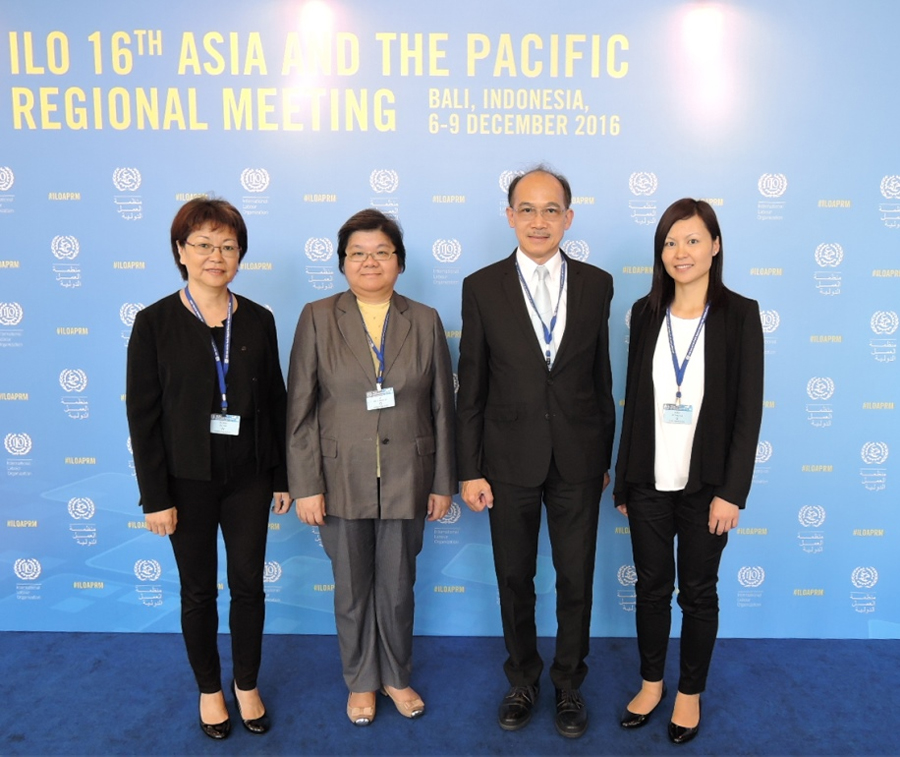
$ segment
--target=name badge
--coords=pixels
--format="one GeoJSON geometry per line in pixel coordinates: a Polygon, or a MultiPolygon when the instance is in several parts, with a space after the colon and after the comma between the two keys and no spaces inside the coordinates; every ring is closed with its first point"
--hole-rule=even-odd
{"type": "Polygon", "coordinates": [[[394,388],[390,387],[377,390],[370,391],[366,393],[366,400],[367,410],[377,410],[395,406],[394,388]]]}
{"type": "Polygon", "coordinates": [[[692,405],[680,405],[667,403],[663,405],[663,422],[669,424],[675,424],[690,425],[692,421],[693,409],[692,405]]]}
{"type": "Polygon", "coordinates": [[[210,433],[217,434],[235,436],[239,436],[240,420],[240,416],[232,415],[212,414],[210,422],[210,433]]]}

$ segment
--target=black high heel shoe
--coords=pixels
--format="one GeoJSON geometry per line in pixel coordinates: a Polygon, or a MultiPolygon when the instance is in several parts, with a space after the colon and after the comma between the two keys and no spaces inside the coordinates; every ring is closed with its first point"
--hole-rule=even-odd
{"type": "Polygon", "coordinates": [[[270,729],[271,725],[269,716],[266,712],[258,718],[250,719],[244,719],[242,713],[240,701],[237,694],[237,688],[236,683],[233,679],[232,688],[239,715],[245,728],[250,732],[256,734],[264,734],[270,729]]]}
{"type": "MultiPolygon", "coordinates": [[[[678,725],[671,721],[668,723],[668,736],[670,741],[675,744],[683,744],[689,742],[697,736],[700,726],[699,718],[697,725],[693,727],[687,727],[678,725]]],[[[702,715],[702,704],[698,700],[698,709],[702,715]]]]}
{"type": "Polygon", "coordinates": [[[620,720],[620,726],[631,729],[638,728],[646,724],[661,701],[666,697],[667,691],[665,682],[663,682],[662,692],[658,703],[650,712],[643,714],[634,713],[626,708],[620,720]]]}

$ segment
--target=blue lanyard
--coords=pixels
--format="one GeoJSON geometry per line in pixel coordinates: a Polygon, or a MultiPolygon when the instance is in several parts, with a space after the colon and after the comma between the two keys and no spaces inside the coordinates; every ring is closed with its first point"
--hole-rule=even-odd
{"type": "MultiPolygon", "coordinates": [[[[227,415],[227,406],[226,377],[228,373],[232,330],[233,300],[233,295],[229,292],[228,306],[226,323],[224,349],[224,361],[221,357],[214,338],[211,336],[212,349],[215,357],[221,401],[222,414],[227,415]]],[[[187,299],[198,319],[206,325],[206,323],[187,286],[184,290],[187,299]]]]}
{"type": "Polygon", "coordinates": [[[679,365],[675,347],[671,324],[671,307],[667,308],[666,315],[666,320],[669,344],[677,383],[676,404],[679,404],[682,396],[681,389],[687,366],[697,342],[706,320],[709,308],[709,303],[707,303],[702,314],[686,355],[683,362],[679,365]]]}
{"type": "Polygon", "coordinates": [[[364,330],[370,347],[379,363],[378,373],[376,379],[376,386],[379,391],[382,387],[384,377],[385,361],[384,355],[385,351],[386,334],[390,312],[390,308],[385,315],[384,323],[382,332],[380,349],[376,346],[363,319],[364,330]]]}
{"type": "Polygon", "coordinates": [[[536,306],[532,295],[526,283],[517,259],[516,264],[517,272],[531,306],[542,326],[544,338],[547,348],[545,355],[549,367],[551,356],[550,347],[553,337],[553,332],[556,326],[558,313],[561,301],[561,297],[564,290],[566,275],[566,261],[563,256],[561,264],[559,293],[557,301],[549,327],[544,322],[536,306]]]}

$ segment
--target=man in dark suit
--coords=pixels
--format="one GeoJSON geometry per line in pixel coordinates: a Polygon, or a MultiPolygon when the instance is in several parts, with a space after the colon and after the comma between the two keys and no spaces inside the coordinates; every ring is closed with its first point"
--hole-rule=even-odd
{"type": "Polygon", "coordinates": [[[553,560],[557,576],[557,643],[550,676],[556,689],[556,729],[565,737],[581,737],[587,726],[587,711],[579,690],[586,674],[599,501],[608,482],[615,421],[608,342],[608,319],[613,286],[609,273],[566,257],[558,246],[572,221],[571,192],[567,179],[541,166],[515,179],[509,186],[508,220],[518,239],[518,249],[509,257],[469,276],[464,280],[457,408],[457,453],[463,500],[475,512],[488,507],[505,642],[509,656],[503,667],[511,685],[499,708],[499,725],[507,731],[527,726],[538,694],[543,663],[537,651],[534,583],[542,502],[546,507],[553,560]]]}

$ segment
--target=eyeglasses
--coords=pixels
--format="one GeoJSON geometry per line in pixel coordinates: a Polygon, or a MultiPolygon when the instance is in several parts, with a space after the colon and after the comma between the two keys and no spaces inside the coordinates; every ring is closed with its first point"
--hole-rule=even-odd
{"type": "Polygon", "coordinates": [[[215,249],[219,249],[224,257],[236,257],[240,252],[240,247],[234,245],[228,244],[216,246],[209,243],[192,243],[185,240],[185,244],[195,247],[199,255],[210,256],[215,249]]]}
{"type": "Polygon", "coordinates": [[[361,263],[365,262],[370,257],[379,262],[384,262],[390,259],[397,252],[393,251],[380,250],[373,252],[354,251],[346,254],[346,258],[352,262],[361,263]]]}
{"type": "Polygon", "coordinates": [[[563,217],[564,212],[561,208],[554,206],[547,207],[542,209],[537,208],[533,206],[522,206],[517,209],[513,209],[517,215],[526,220],[533,220],[539,216],[549,221],[558,221],[563,217]]]}

